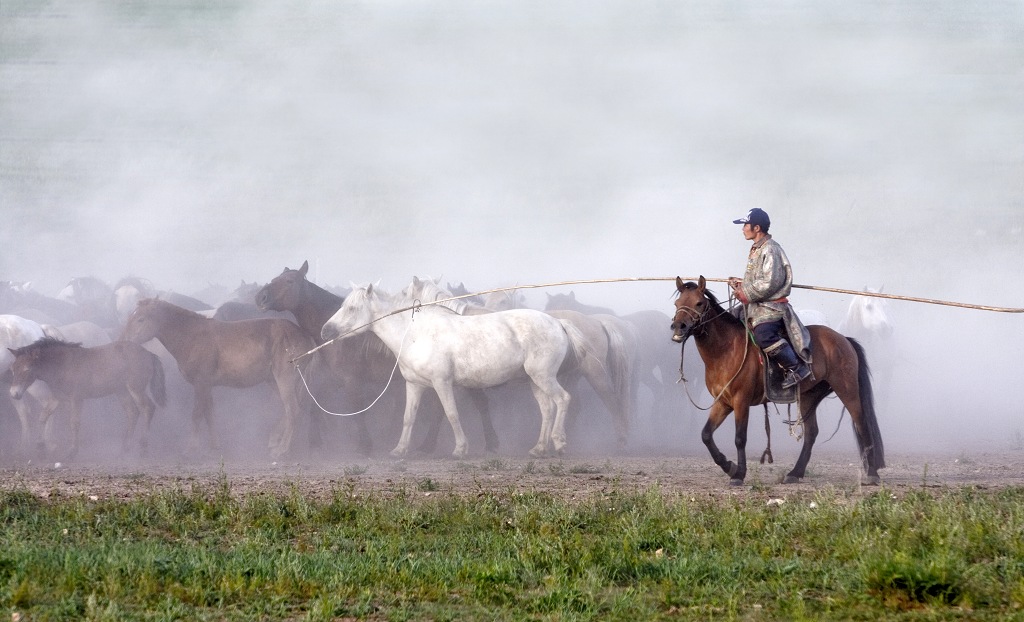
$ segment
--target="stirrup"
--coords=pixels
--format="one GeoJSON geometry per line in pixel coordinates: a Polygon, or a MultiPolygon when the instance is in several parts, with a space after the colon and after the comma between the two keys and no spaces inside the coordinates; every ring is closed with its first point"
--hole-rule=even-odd
{"type": "Polygon", "coordinates": [[[801,366],[795,369],[786,370],[785,378],[781,384],[782,389],[787,389],[798,385],[805,379],[811,376],[811,370],[805,366],[801,366]]]}

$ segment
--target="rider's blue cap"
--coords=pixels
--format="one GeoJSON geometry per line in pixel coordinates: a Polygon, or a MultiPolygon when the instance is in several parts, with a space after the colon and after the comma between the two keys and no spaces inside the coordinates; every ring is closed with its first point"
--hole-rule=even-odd
{"type": "Polygon", "coordinates": [[[770,225],[770,219],[767,213],[763,210],[759,208],[751,208],[745,217],[742,217],[733,221],[734,224],[746,224],[757,225],[761,227],[762,231],[767,231],[770,225]]]}

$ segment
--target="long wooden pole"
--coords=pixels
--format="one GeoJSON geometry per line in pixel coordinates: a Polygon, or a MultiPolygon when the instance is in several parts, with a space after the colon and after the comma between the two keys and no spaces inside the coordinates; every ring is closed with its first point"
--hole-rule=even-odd
{"type": "MultiPolygon", "coordinates": [[[[1024,308],[1003,307],[973,304],[891,294],[810,285],[794,284],[794,288],[828,292],[890,299],[963,308],[1008,313],[1024,313],[1024,308]]],[[[457,296],[424,304],[431,304],[497,292],[562,286],[566,285],[612,283],[617,282],[650,282],[661,281],[674,282],[676,277],[625,277],[623,278],[580,280],[575,280],[541,284],[519,285],[492,289],[474,293],[457,296]]],[[[726,283],[729,279],[723,278],[705,278],[706,281],[726,283]]],[[[696,281],[699,277],[678,277],[685,281],[696,281]]]]}

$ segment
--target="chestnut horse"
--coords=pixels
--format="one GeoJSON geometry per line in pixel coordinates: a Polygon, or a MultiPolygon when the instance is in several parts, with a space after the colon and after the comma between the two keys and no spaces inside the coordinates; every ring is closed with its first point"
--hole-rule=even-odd
{"type": "MultiPolygon", "coordinates": [[[[758,349],[752,342],[745,325],[721,305],[713,294],[706,289],[706,280],[702,275],[696,284],[676,278],[677,295],[672,323],[672,340],[681,344],[692,334],[706,367],[705,379],[708,391],[716,397],[701,436],[713,459],[730,477],[732,485],[742,485],[746,474],[745,446],[750,405],[767,403],[762,358],[758,349]],[[735,413],[735,443],[737,450],[737,463],[730,462],[714,443],[713,434],[730,413],[735,413]]],[[[824,326],[807,326],[811,336],[812,374],[799,385],[799,410],[804,429],[803,447],[794,468],[785,476],[784,483],[797,483],[804,475],[818,431],[816,408],[825,397],[834,391],[850,413],[861,456],[863,484],[876,485],[880,482],[877,470],[885,466],[883,444],[875,412],[869,368],[862,348],[858,342],[824,326]]]]}
{"type": "Polygon", "coordinates": [[[191,445],[197,445],[200,422],[205,422],[209,430],[211,448],[217,448],[218,444],[212,420],[214,386],[245,388],[267,383],[273,383],[284,406],[285,415],[269,444],[272,456],[278,458],[290,450],[295,424],[306,403],[306,393],[292,360],[314,347],[313,340],[291,321],[278,318],[224,321],[207,318],[197,313],[158,299],[148,298],[139,301],[126,323],[121,339],[142,344],[156,337],[174,358],[183,376],[193,387],[195,394],[191,445]]]}

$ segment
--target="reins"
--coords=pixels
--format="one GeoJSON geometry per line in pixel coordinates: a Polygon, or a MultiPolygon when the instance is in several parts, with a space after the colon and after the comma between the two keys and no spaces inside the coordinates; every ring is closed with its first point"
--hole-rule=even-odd
{"type": "MultiPolygon", "coordinates": [[[[737,371],[733,375],[708,407],[701,407],[694,401],[689,391],[688,384],[684,371],[685,344],[688,339],[683,341],[681,347],[681,355],[679,372],[680,376],[677,383],[682,382],[684,386],[684,390],[690,403],[699,410],[706,411],[710,409],[724,394],[731,384],[739,375],[745,363],[749,349],[750,339],[745,337],[744,342],[745,346],[744,353],[737,371]]],[[[689,312],[691,316],[697,315],[697,322],[693,328],[702,327],[708,323],[727,313],[730,313],[731,305],[729,309],[724,309],[714,317],[706,319],[707,310],[698,315],[694,309],[684,308],[689,312]]]]}

